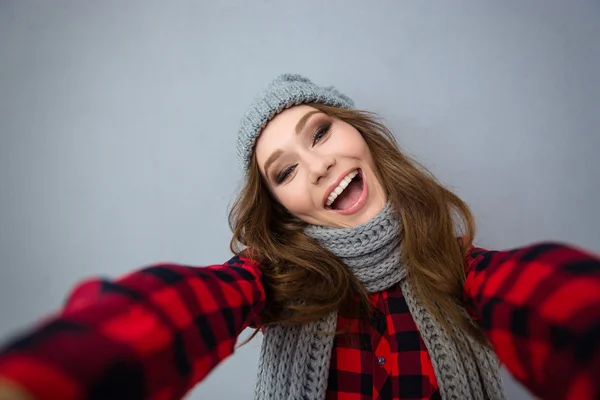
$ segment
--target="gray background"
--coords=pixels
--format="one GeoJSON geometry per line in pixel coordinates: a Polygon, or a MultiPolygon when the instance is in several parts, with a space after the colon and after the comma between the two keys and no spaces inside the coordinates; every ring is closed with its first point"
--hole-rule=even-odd
{"type": "MultiPolygon", "coordinates": [[[[493,2],[349,1],[48,1],[0,0],[0,337],[5,337],[60,306],[66,292],[80,279],[94,275],[114,276],[147,264],[163,260],[200,265],[223,262],[229,257],[227,211],[240,180],[234,145],[238,120],[254,93],[279,72],[299,72],[322,84],[335,85],[354,98],[358,106],[381,113],[405,149],[417,157],[471,205],[479,223],[478,244],[494,248],[506,248],[541,240],[564,240],[600,252],[600,162],[596,153],[600,150],[600,6],[598,1],[515,1],[493,2]]],[[[256,340],[226,361],[190,394],[189,398],[251,398],[260,341],[256,340]]],[[[529,399],[523,390],[507,378],[510,399],[529,399]]]]}

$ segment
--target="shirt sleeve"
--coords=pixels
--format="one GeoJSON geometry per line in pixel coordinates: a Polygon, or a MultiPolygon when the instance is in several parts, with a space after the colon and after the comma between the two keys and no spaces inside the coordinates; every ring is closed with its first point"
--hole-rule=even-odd
{"type": "Polygon", "coordinates": [[[235,257],[224,264],[199,268],[170,264],[158,264],[141,269],[115,280],[92,279],[76,286],[62,311],[49,318],[30,331],[18,337],[0,351],[0,376],[19,385],[38,400],[53,399],[73,400],[84,399],[163,400],[180,399],[221,361],[233,353],[237,337],[242,330],[252,324],[260,324],[259,320],[265,304],[265,294],[262,276],[256,263],[242,257],[235,257]]]}
{"type": "Polygon", "coordinates": [[[592,400],[600,398],[600,257],[566,244],[545,242],[507,251],[492,251],[473,247],[467,257],[467,276],[465,286],[465,299],[491,342],[500,360],[514,377],[541,399],[565,399],[592,400]]]}

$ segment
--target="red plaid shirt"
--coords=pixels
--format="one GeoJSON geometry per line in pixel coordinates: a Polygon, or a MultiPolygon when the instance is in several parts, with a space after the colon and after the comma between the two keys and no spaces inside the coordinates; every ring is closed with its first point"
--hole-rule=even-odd
{"type": "MultiPolygon", "coordinates": [[[[7,346],[0,354],[0,375],[20,385],[37,399],[62,399],[161,400],[180,399],[221,361],[233,353],[237,335],[249,325],[260,322],[260,315],[265,305],[265,293],[258,265],[249,259],[235,257],[225,264],[199,268],[167,264],[156,265],[139,270],[116,280],[90,280],[76,288],[62,311],[7,346]]],[[[509,251],[491,251],[473,248],[466,259],[467,277],[464,293],[469,306],[491,340],[501,360],[511,373],[537,396],[546,399],[594,400],[600,398],[600,259],[573,247],[552,243],[542,243],[509,251]]],[[[371,321],[339,319],[339,324],[352,329],[350,333],[336,337],[330,367],[327,398],[340,400],[377,399],[440,399],[439,392],[431,361],[400,290],[393,288],[370,296],[376,310],[371,321]]]]}

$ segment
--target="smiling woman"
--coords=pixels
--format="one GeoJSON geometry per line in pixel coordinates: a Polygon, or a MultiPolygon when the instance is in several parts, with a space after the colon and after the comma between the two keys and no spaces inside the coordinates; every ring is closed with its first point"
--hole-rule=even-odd
{"type": "Polygon", "coordinates": [[[234,350],[238,334],[248,326],[264,333],[255,394],[255,399],[340,400],[363,399],[429,399],[504,400],[498,360],[538,398],[590,400],[600,398],[600,258],[587,252],[561,243],[539,243],[502,252],[474,247],[475,223],[467,205],[401,151],[392,133],[372,113],[356,109],[352,100],[331,87],[320,87],[303,76],[286,74],[276,78],[251,104],[238,133],[238,153],[246,181],[230,213],[232,258],[227,263],[200,268],[164,263],[146,267],[115,280],[89,280],[76,287],[63,310],[27,334],[17,338],[0,353],[0,399],[66,399],[179,400],[234,350]]]}
{"type": "MultiPolygon", "coordinates": [[[[268,281],[278,281],[277,288],[270,300],[279,306],[267,309],[264,317],[267,322],[283,322],[275,310],[289,322],[301,323],[311,321],[336,309],[342,305],[351,306],[353,294],[360,293],[366,305],[368,294],[347,267],[322,246],[307,240],[306,228],[310,226],[349,228],[364,224],[376,217],[389,202],[390,209],[401,210],[400,218],[406,221],[401,232],[405,256],[413,260],[410,265],[416,289],[423,292],[422,298],[444,305],[443,309],[475,336],[479,335],[456,305],[461,301],[464,272],[463,259],[455,237],[461,227],[464,244],[469,247],[474,233],[473,219],[465,203],[438,183],[422,168],[402,154],[391,132],[370,112],[309,102],[288,105],[264,125],[250,150],[246,184],[232,209],[230,220],[233,232],[232,249],[241,255],[247,248],[254,249],[261,258],[262,271],[268,281]],[[304,306],[296,305],[292,299],[304,298],[304,306]],[[456,212],[457,222],[450,216],[456,212]]],[[[298,83],[307,85],[318,93],[322,90],[300,76],[284,75],[272,82],[271,86],[281,84],[284,90],[298,83]]],[[[285,96],[272,96],[278,101],[285,96]]],[[[430,307],[436,313],[438,307],[430,307]]]]}

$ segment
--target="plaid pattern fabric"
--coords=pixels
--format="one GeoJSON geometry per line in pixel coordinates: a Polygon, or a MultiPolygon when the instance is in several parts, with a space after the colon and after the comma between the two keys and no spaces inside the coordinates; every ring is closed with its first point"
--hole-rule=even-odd
{"type": "MultiPolygon", "coordinates": [[[[20,385],[39,400],[50,399],[172,400],[181,398],[221,361],[232,353],[237,336],[245,327],[260,323],[260,315],[265,306],[265,293],[258,265],[250,259],[234,257],[228,263],[201,268],[162,264],[141,269],[114,281],[95,279],[84,283],[75,289],[63,310],[6,346],[0,353],[0,375],[20,385]]],[[[510,251],[491,251],[473,247],[466,260],[467,278],[464,292],[468,307],[485,330],[503,362],[514,375],[537,396],[546,399],[594,400],[600,397],[600,258],[563,244],[541,243],[510,251]]],[[[343,400],[374,399],[440,399],[437,384],[430,359],[400,291],[394,288],[370,296],[376,311],[370,321],[354,320],[340,316],[337,326],[349,332],[336,337],[331,362],[327,398],[343,400]]]]}
{"type": "Polygon", "coordinates": [[[474,311],[500,359],[514,377],[541,399],[600,400],[600,258],[579,249],[556,243],[540,243],[536,245],[509,251],[491,251],[475,248],[470,254],[465,287],[465,297],[474,311]]]}
{"type": "Polygon", "coordinates": [[[362,400],[379,399],[383,400],[394,399],[411,400],[440,399],[437,383],[432,364],[427,351],[399,287],[395,286],[383,292],[370,295],[374,310],[370,321],[351,319],[340,316],[338,320],[338,329],[343,329],[347,332],[336,337],[333,350],[328,383],[327,400],[362,400]]]}

